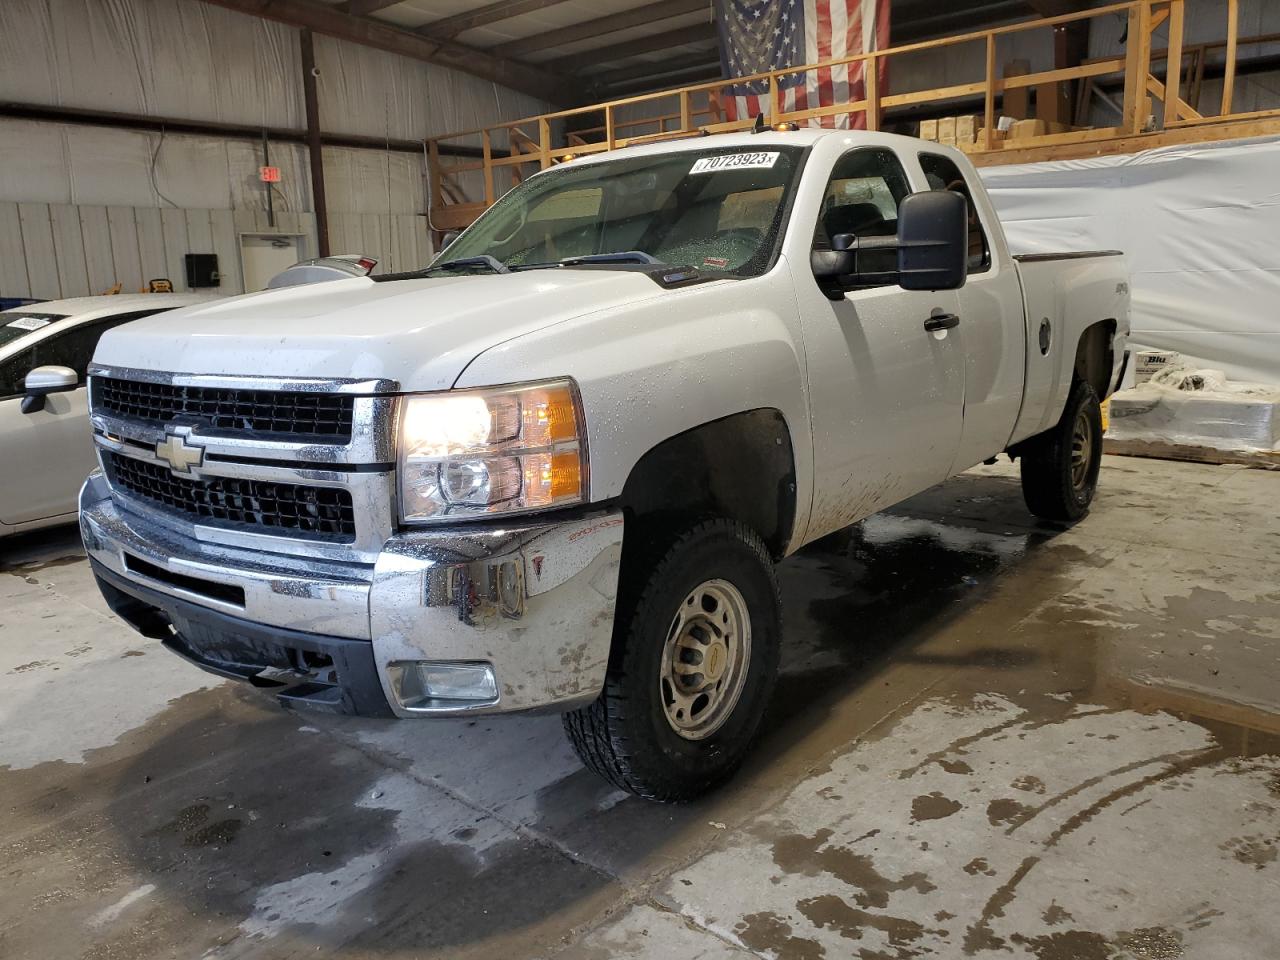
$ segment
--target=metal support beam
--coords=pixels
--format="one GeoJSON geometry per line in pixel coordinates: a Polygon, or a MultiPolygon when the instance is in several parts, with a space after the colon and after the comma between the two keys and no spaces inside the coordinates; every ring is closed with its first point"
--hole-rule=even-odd
{"type": "MultiPolygon", "coordinates": [[[[306,129],[252,126],[212,121],[82,109],[16,102],[0,102],[0,118],[91,126],[105,128],[185,135],[205,136],[258,142],[264,134],[277,143],[305,144],[307,140],[306,129]]],[[[327,146],[409,153],[422,156],[423,141],[393,139],[327,132],[321,132],[321,142],[327,146]]],[[[439,148],[441,155],[476,158],[481,156],[480,148],[450,145],[439,148]]],[[[507,156],[506,151],[495,150],[493,156],[507,156]]]]}
{"type": "Polygon", "coordinates": [[[667,88],[719,79],[721,74],[719,62],[698,67],[688,67],[658,78],[645,78],[625,82],[609,87],[605,93],[611,98],[619,98],[637,94],[655,92],[667,88]]]}
{"type": "Polygon", "coordinates": [[[891,17],[891,45],[899,45],[975,29],[977,24],[988,25],[1027,18],[1025,0],[990,0],[960,7],[928,7],[928,15],[908,19],[891,17]]]}
{"type": "Polygon", "coordinates": [[[531,53],[553,48],[700,11],[710,12],[709,0],[662,0],[644,6],[585,21],[569,26],[518,39],[490,48],[488,52],[494,56],[519,58],[531,53]]]}
{"type": "Polygon", "coordinates": [[[434,39],[372,19],[351,16],[340,9],[311,0],[202,0],[207,3],[250,15],[273,20],[329,36],[458,70],[557,103],[567,99],[562,81],[544,69],[494,57],[485,52],[447,40],[434,39]]]}
{"type": "Polygon", "coordinates": [[[715,35],[714,25],[708,24],[683,28],[658,34],[641,37],[609,46],[584,51],[550,62],[549,66],[558,71],[580,72],[582,68],[629,58],[634,56],[714,39],[715,35]]]}
{"type": "Polygon", "coordinates": [[[610,87],[636,80],[650,80],[657,84],[657,78],[676,73],[688,73],[704,67],[708,68],[713,67],[718,71],[720,67],[718,50],[713,48],[666,60],[654,62],[646,62],[590,75],[585,78],[595,87],[610,87]]]}
{"type": "MultiPolygon", "coordinates": [[[[1080,66],[1088,55],[1089,35],[1090,25],[1086,19],[1057,24],[1053,29],[1054,51],[1054,69],[1062,69],[1080,66]]],[[[1075,82],[1066,82],[1057,85],[1057,92],[1061,102],[1057,105],[1057,115],[1065,118],[1065,122],[1072,123],[1076,115],[1077,102],[1075,82]]],[[[1037,89],[1037,97],[1041,96],[1041,90],[1037,89]]]]}
{"type": "MultiPolygon", "coordinates": [[[[436,38],[451,38],[468,30],[535,12],[561,4],[566,0],[499,0],[493,3],[426,23],[417,28],[417,32],[436,38]]],[[[495,55],[491,48],[490,55],[495,55]]]]}
{"type": "Polygon", "coordinates": [[[318,72],[315,63],[313,36],[311,30],[305,28],[300,31],[300,42],[302,73],[313,208],[316,222],[318,254],[321,258],[329,256],[330,250],[323,162],[323,153],[320,133],[318,101],[316,80],[318,72]]]}
{"type": "Polygon", "coordinates": [[[365,16],[399,3],[403,0],[348,0],[342,7],[345,13],[355,16],[365,16]]]}

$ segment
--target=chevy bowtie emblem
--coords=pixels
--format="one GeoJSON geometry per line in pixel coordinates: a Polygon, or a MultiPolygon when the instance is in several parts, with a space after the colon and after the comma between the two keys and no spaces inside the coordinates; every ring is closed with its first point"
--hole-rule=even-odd
{"type": "Polygon", "coordinates": [[[155,447],[156,457],[167,462],[174,473],[189,473],[193,467],[198,467],[202,465],[205,450],[203,446],[188,443],[186,437],[180,434],[168,434],[163,441],[158,442],[155,447]]]}

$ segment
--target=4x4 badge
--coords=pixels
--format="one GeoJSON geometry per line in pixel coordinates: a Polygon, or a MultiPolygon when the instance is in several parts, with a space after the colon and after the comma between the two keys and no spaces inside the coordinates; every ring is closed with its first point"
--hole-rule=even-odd
{"type": "Polygon", "coordinates": [[[187,443],[184,435],[171,433],[155,445],[155,456],[167,462],[174,473],[189,473],[193,467],[200,467],[203,462],[205,447],[187,443]]]}

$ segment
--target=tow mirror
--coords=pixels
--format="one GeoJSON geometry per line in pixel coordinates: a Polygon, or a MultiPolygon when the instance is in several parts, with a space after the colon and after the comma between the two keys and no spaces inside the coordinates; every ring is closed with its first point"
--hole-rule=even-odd
{"type": "Polygon", "coordinates": [[[24,397],[20,407],[22,413],[27,414],[37,412],[45,408],[45,397],[50,394],[75,390],[79,385],[79,379],[75,370],[65,366],[50,365],[37,367],[29,372],[24,381],[24,397]]]}
{"type": "Polygon", "coordinates": [[[966,281],[968,254],[968,207],[964,195],[951,191],[928,191],[911,194],[899,206],[897,238],[899,285],[907,290],[947,290],[961,288],[966,281]]]}
{"type": "Polygon", "coordinates": [[[856,272],[856,250],[859,238],[852,234],[840,234],[832,238],[832,249],[815,249],[811,251],[811,267],[815,277],[821,280],[833,280],[848,277],[856,272]]]}
{"type": "Polygon", "coordinates": [[[926,191],[908,195],[899,205],[896,237],[858,237],[852,233],[833,236],[830,250],[816,249],[811,252],[811,267],[823,291],[832,299],[841,299],[846,289],[880,283],[896,283],[907,290],[934,290],[955,289],[964,285],[967,273],[968,218],[967,203],[962,195],[949,191],[926,191]],[[896,270],[860,270],[859,254],[895,250],[897,257],[896,270]]]}

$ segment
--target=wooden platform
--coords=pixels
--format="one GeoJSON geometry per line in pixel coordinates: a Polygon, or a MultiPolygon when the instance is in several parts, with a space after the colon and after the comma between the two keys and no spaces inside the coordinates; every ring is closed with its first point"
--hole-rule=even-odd
{"type": "Polygon", "coordinates": [[[1238,36],[1238,0],[1226,0],[1223,41],[1183,47],[1185,0],[1133,0],[1081,11],[780,70],[686,86],[449,134],[428,141],[431,228],[439,233],[467,226],[506,190],[530,174],[572,157],[635,144],[751,128],[755,118],[727,119],[728,86],[754,83],[761,89],[769,123],[841,124],[872,130],[884,129],[902,109],[938,108],[982,98],[982,135],[965,149],[978,166],[1132,153],[1160,146],[1280,134],[1280,109],[1238,114],[1232,104],[1238,44],[1276,38],[1238,36]],[[1013,93],[1078,83],[1082,95],[1103,81],[1124,84],[1120,122],[1114,127],[1076,130],[1003,143],[995,132],[1001,109],[1013,93]],[[1029,30],[1056,31],[1097,18],[1126,16],[1128,41],[1124,56],[1087,61],[1075,66],[1015,76],[998,76],[996,50],[998,39],[1029,30]],[[953,47],[985,64],[982,77],[966,84],[899,92],[879,90],[882,66],[907,53],[953,47]],[[804,73],[860,63],[865,83],[851,85],[862,96],[860,100],[797,111],[783,110],[780,83],[804,73]],[[1224,50],[1223,94],[1212,113],[1196,108],[1208,48],[1224,50]],[[1152,35],[1167,24],[1167,48],[1153,51],[1152,35]],[[444,144],[471,152],[475,157],[445,157],[440,149],[444,144]],[[1194,107],[1182,94],[1193,88],[1194,107]]]}

